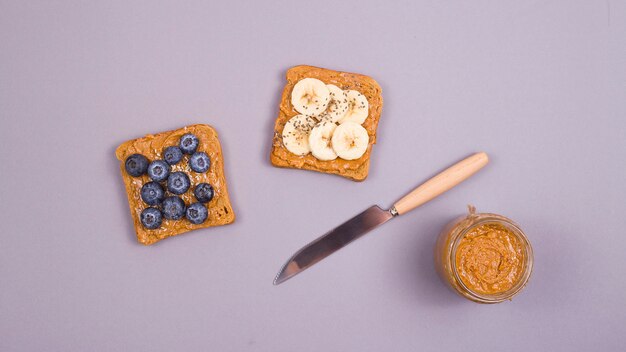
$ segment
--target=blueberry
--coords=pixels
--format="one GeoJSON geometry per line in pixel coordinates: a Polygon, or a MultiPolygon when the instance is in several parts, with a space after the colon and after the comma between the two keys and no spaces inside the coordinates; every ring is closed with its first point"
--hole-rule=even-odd
{"type": "Polygon", "coordinates": [[[190,185],[190,180],[186,173],[178,171],[171,173],[167,181],[167,187],[170,192],[179,195],[185,193],[189,189],[190,185]]]}
{"type": "Polygon", "coordinates": [[[148,182],[142,186],[141,191],[141,197],[144,202],[149,205],[156,205],[162,202],[165,196],[165,192],[160,184],[156,182],[148,182]]]}
{"type": "Polygon", "coordinates": [[[156,229],[161,225],[162,221],[162,216],[161,212],[157,209],[152,207],[148,207],[141,212],[140,218],[142,225],[147,229],[156,229]]]}
{"type": "Polygon", "coordinates": [[[203,204],[199,203],[192,203],[186,210],[186,217],[191,223],[196,224],[200,224],[204,222],[208,217],[208,213],[207,209],[203,204]]]}
{"type": "Polygon", "coordinates": [[[202,203],[206,203],[212,200],[214,196],[214,190],[212,186],[210,184],[206,183],[201,183],[196,186],[194,190],[194,194],[197,200],[202,203]]]}
{"type": "Polygon", "coordinates": [[[162,160],[155,160],[149,164],[147,172],[149,177],[153,180],[159,182],[167,179],[170,173],[170,165],[162,160]]]}
{"type": "Polygon", "coordinates": [[[146,173],[148,166],[148,159],[144,156],[140,154],[133,154],[126,158],[125,164],[125,168],[127,173],[134,177],[138,177],[146,173]]]}
{"type": "Polygon", "coordinates": [[[177,146],[168,146],[164,151],[163,155],[166,162],[171,165],[174,165],[181,161],[183,157],[183,153],[181,149],[177,146]]]}
{"type": "Polygon", "coordinates": [[[188,154],[193,154],[196,150],[199,144],[199,142],[198,138],[194,135],[190,133],[187,133],[181,137],[179,145],[183,153],[188,154]]]}
{"type": "Polygon", "coordinates": [[[163,215],[166,219],[173,220],[178,220],[182,218],[185,213],[185,206],[184,201],[179,197],[175,196],[171,196],[164,199],[162,206],[163,215]]]}
{"type": "Polygon", "coordinates": [[[207,154],[203,152],[196,152],[190,157],[189,161],[189,165],[193,171],[201,173],[206,172],[209,168],[211,163],[209,158],[207,154]]]}

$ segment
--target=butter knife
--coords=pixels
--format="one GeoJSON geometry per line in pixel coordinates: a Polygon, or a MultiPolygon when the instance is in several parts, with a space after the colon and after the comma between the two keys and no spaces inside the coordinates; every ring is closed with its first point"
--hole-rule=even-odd
{"type": "Polygon", "coordinates": [[[361,213],[308,244],[293,255],[283,266],[274,280],[274,285],[278,285],[303,271],[372,230],[397,216],[402,215],[424,204],[452,188],[468,178],[485,166],[488,162],[487,153],[479,152],[455,164],[417,187],[394,204],[389,210],[385,210],[376,205],[370,207],[361,213]]]}

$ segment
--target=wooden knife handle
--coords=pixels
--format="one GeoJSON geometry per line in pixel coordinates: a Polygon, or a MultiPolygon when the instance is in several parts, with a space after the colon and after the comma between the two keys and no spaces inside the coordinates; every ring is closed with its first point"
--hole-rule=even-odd
{"type": "Polygon", "coordinates": [[[468,178],[485,166],[489,160],[487,154],[483,152],[479,152],[457,163],[430,179],[413,190],[394,204],[393,208],[399,216],[431,200],[452,188],[468,178]]]}

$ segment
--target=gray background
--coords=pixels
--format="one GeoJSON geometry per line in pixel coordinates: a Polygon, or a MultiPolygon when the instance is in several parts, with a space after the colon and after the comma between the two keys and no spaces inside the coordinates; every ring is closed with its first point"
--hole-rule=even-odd
{"type": "Polygon", "coordinates": [[[510,351],[620,350],[626,343],[626,274],[626,2],[610,1],[410,1],[390,3],[276,1],[272,3],[190,2],[52,2],[0,1],[0,215],[0,351],[242,351],[379,351],[504,349],[510,351]],[[195,123],[211,123],[220,133],[237,221],[233,225],[197,231],[146,248],[136,243],[114,148],[126,140],[195,123]],[[385,102],[369,178],[362,184],[323,174],[272,168],[267,157],[285,71],[298,63],[369,74],[383,86],[385,102]],[[534,245],[536,267],[528,287],[512,302],[489,306],[470,303],[447,290],[433,271],[432,250],[436,236],[446,222],[464,212],[467,203],[511,217],[522,225],[534,245]],[[489,153],[493,162],[472,179],[424,207],[391,222],[280,287],[270,284],[279,267],[297,248],[373,203],[388,207],[405,192],[452,163],[480,149],[489,153]]]}

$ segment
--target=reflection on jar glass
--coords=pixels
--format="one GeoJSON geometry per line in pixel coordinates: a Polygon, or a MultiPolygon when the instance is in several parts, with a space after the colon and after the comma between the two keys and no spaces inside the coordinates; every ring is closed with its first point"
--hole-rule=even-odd
{"type": "Polygon", "coordinates": [[[468,215],[455,219],[446,226],[438,238],[435,253],[435,259],[437,271],[443,279],[456,292],[462,296],[478,303],[497,303],[507,300],[511,300],[527,283],[532,272],[533,260],[533,254],[531,245],[525,234],[515,222],[501,215],[486,213],[476,213],[474,207],[470,206],[468,215]]]}

